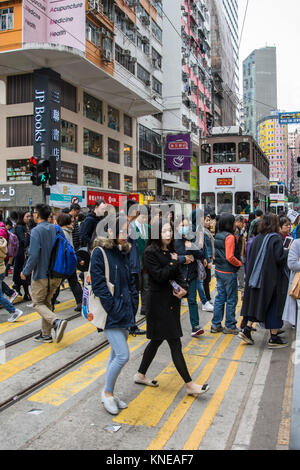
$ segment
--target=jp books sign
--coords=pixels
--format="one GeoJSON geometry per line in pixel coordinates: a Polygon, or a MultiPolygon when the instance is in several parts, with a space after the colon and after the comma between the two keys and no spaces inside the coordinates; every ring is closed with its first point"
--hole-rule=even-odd
{"type": "Polygon", "coordinates": [[[166,169],[171,171],[190,170],[191,147],[190,136],[189,134],[178,134],[176,135],[168,135],[166,139],[166,169]]]}

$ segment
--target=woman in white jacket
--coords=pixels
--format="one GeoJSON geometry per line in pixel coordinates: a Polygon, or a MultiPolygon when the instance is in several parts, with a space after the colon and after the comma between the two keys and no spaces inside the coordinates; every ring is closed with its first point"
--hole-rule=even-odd
{"type": "MultiPolygon", "coordinates": [[[[300,272],[300,260],[299,262],[300,254],[300,239],[296,239],[292,244],[289,252],[288,259],[287,263],[290,270],[290,275],[288,292],[290,289],[296,272],[300,272]]],[[[294,326],[296,325],[297,311],[297,301],[291,297],[290,297],[288,293],[286,300],[285,306],[282,319],[288,322],[294,326]]]]}

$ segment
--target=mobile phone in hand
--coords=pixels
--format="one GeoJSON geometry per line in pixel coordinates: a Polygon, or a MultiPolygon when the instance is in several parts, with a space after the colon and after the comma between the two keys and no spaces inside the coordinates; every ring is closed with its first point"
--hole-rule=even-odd
{"type": "Polygon", "coordinates": [[[180,286],[175,282],[177,281],[170,281],[170,283],[176,293],[179,293],[180,291],[180,286]]]}
{"type": "Polygon", "coordinates": [[[289,248],[290,244],[292,243],[293,239],[292,237],[287,236],[284,241],[283,246],[285,248],[289,248]]]}

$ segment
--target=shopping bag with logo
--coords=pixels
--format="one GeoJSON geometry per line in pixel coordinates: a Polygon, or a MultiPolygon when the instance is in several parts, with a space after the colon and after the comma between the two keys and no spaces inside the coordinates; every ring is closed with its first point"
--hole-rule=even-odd
{"type": "MultiPolygon", "coordinates": [[[[90,269],[85,275],[85,280],[83,292],[82,313],[83,317],[91,323],[100,330],[104,330],[106,323],[107,317],[107,313],[103,306],[102,306],[100,298],[93,293],[91,282],[90,269]]],[[[97,249],[100,249],[103,255],[105,267],[105,276],[107,285],[110,292],[113,297],[114,293],[114,286],[109,280],[109,266],[108,262],[107,257],[104,250],[100,247],[96,247],[93,251],[97,249]]]]}
{"type": "Polygon", "coordinates": [[[294,300],[300,299],[300,272],[296,272],[290,289],[288,293],[290,297],[291,296],[294,300]]]}

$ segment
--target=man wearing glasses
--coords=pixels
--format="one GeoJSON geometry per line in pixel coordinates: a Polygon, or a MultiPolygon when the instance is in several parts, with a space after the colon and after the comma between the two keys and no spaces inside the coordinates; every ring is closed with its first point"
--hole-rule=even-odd
{"type": "Polygon", "coordinates": [[[30,240],[29,255],[25,266],[21,275],[21,279],[24,280],[33,272],[31,287],[31,294],[33,305],[42,318],[42,327],[41,332],[34,340],[43,343],[49,343],[53,341],[51,333],[52,327],[54,330],[54,334],[57,344],[62,340],[65,329],[67,325],[67,321],[58,319],[51,308],[51,298],[61,282],[61,278],[48,278],[48,271],[51,254],[56,234],[56,227],[47,221],[51,213],[51,208],[45,204],[38,204],[35,208],[33,214],[34,222],[38,225],[32,230],[30,240]]]}

